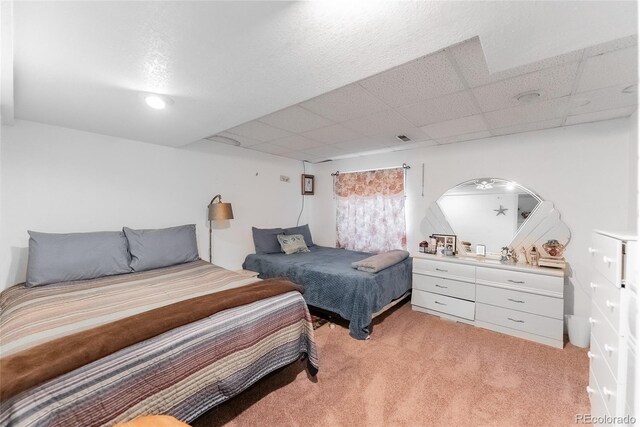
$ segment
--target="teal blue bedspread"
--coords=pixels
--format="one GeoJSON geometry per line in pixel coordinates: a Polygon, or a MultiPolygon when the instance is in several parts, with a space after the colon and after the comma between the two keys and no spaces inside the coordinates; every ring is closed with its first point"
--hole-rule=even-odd
{"type": "Polygon", "coordinates": [[[350,335],[357,339],[366,339],[370,333],[370,326],[373,314],[411,289],[412,261],[410,257],[399,263],[377,273],[370,273],[354,270],[350,263],[367,258],[373,254],[319,246],[310,247],[311,252],[288,255],[283,254],[247,255],[242,268],[260,273],[259,278],[287,277],[295,283],[304,286],[304,298],[308,305],[336,313],[350,322],[350,335]]]}

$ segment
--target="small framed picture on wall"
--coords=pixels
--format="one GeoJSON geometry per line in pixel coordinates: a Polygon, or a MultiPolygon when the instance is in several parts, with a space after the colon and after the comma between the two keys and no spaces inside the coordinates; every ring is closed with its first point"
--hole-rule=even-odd
{"type": "Polygon", "coordinates": [[[302,195],[314,195],[314,190],[315,184],[314,179],[314,175],[312,175],[302,174],[301,187],[302,185],[302,195]]]}

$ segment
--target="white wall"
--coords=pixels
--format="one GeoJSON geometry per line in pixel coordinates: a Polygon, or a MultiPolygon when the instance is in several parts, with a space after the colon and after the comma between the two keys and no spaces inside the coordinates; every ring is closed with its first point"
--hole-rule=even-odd
{"type": "Polygon", "coordinates": [[[16,121],[15,126],[2,126],[2,136],[0,174],[2,201],[0,249],[2,287],[10,286],[24,279],[27,258],[28,230],[48,232],[76,232],[119,229],[123,226],[138,228],[151,228],[193,223],[197,225],[200,256],[208,260],[208,237],[207,206],[214,194],[221,193],[225,201],[232,203],[235,219],[214,228],[214,262],[228,269],[239,269],[245,256],[253,251],[251,225],[266,227],[295,225],[300,209],[301,199],[298,176],[302,171],[302,162],[209,142],[202,142],[181,150],[25,121],[16,121]],[[282,183],[279,178],[281,174],[291,176],[291,183],[282,183]]]}
{"type": "Polygon", "coordinates": [[[424,237],[420,233],[420,223],[430,203],[450,188],[464,181],[480,177],[493,177],[514,180],[540,195],[543,199],[553,201],[571,230],[572,238],[565,254],[571,266],[565,292],[567,313],[589,314],[589,297],[587,292],[590,270],[587,253],[591,230],[595,228],[614,229],[628,229],[634,209],[630,206],[630,194],[635,191],[629,157],[630,149],[630,133],[629,118],[506,136],[467,142],[336,161],[312,166],[316,177],[316,195],[309,199],[309,218],[315,242],[333,247],[335,240],[335,216],[332,198],[332,185],[331,172],[367,169],[400,165],[404,162],[411,166],[407,180],[407,208],[408,248],[413,251],[424,237]],[[425,192],[421,198],[421,163],[425,163],[425,192]]]}

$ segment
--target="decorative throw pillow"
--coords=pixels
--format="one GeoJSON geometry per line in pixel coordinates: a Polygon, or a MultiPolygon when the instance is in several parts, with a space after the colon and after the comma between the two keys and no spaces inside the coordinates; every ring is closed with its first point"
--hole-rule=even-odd
{"type": "Polygon", "coordinates": [[[287,254],[291,254],[305,252],[310,252],[306,244],[303,236],[299,234],[295,235],[287,235],[281,234],[277,236],[277,238],[283,251],[287,254]]]}
{"type": "Polygon", "coordinates": [[[283,233],[286,235],[290,235],[301,234],[304,238],[306,244],[309,247],[315,246],[314,245],[308,224],[303,225],[295,227],[285,228],[283,233]]]}

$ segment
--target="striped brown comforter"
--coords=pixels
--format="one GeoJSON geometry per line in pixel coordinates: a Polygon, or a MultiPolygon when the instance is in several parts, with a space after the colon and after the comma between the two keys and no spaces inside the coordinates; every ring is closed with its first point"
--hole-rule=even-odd
{"type": "MultiPolygon", "coordinates": [[[[305,355],[312,370],[317,369],[318,365],[310,318],[306,305],[299,292],[289,292],[227,310],[171,330],[123,349],[2,401],[0,408],[0,425],[108,425],[144,414],[169,414],[188,422],[207,410],[241,391],[268,373],[305,355]]],[[[93,329],[130,316],[223,290],[238,287],[256,281],[201,261],[153,271],[72,283],[65,283],[36,288],[18,285],[0,293],[0,345],[2,358],[14,355],[54,339],[93,329]]]]}

